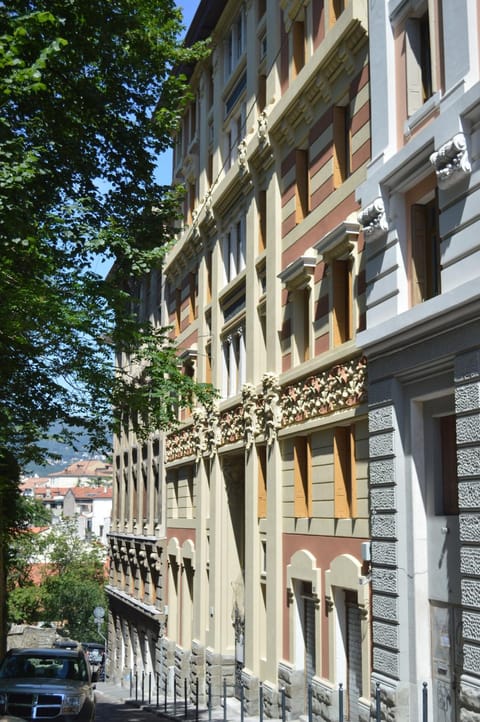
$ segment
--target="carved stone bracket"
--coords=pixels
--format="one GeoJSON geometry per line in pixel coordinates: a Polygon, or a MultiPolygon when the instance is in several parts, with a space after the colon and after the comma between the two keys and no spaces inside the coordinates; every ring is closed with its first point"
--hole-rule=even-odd
{"type": "Polygon", "coordinates": [[[266,373],[263,377],[263,411],[264,431],[268,447],[271,446],[276,439],[278,430],[281,426],[281,417],[280,398],[281,388],[276,374],[270,373],[266,373]]]}
{"type": "Polygon", "coordinates": [[[383,199],[379,197],[360,212],[358,216],[358,221],[362,227],[366,240],[373,239],[387,232],[388,230],[388,223],[386,217],[383,199]]]}
{"type": "Polygon", "coordinates": [[[466,177],[471,171],[471,165],[468,156],[467,145],[464,133],[458,133],[450,140],[441,146],[438,151],[431,154],[430,160],[436,172],[438,183],[441,188],[448,188],[460,179],[466,177]]]}
{"type": "Polygon", "coordinates": [[[250,384],[245,384],[242,389],[243,420],[245,444],[247,450],[249,450],[253,445],[257,428],[257,400],[254,386],[250,384]]]}
{"type": "Polygon", "coordinates": [[[245,172],[247,169],[247,144],[245,140],[242,140],[238,146],[237,152],[238,154],[238,160],[239,168],[240,172],[245,172]]]}
{"type": "Polygon", "coordinates": [[[268,140],[268,129],[267,116],[265,112],[266,111],[262,111],[258,118],[258,136],[261,143],[266,143],[268,140]]]}

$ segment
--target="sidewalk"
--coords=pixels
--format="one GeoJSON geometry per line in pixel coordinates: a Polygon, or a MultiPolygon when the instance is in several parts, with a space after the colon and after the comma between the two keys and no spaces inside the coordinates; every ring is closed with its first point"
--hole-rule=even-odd
{"type": "MultiPolygon", "coordinates": [[[[145,696],[143,704],[140,698],[136,701],[130,695],[130,689],[107,681],[96,683],[96,692],[107,700],[121,704],[122,703],[141,708],[173,721],[186,719],[192,721],[197,720],[197,711],[191,703],[188,704],[186,717],[183,698],[178,698],[176,705],[169,701],[165,710],[163,695],[160,695],[158,709],[156,705],[156,697],[152,696],[151,704],[148,704],[148,697],[145,696]]],[[[223,706],[217,707],[211,710],[210,715],[208,708],[201,706],[198,710],[198,721],[203,722],[225,722],[242,722],[242,718],[239,699],[228,697],[227,702],[227,710],[225,716],[223,706]]],[[[244,714],[243,722],[259,722],[259,716],[250,717],[244,714]]],[[[272,719],[267,722],[280,722],[272,719]]]]}

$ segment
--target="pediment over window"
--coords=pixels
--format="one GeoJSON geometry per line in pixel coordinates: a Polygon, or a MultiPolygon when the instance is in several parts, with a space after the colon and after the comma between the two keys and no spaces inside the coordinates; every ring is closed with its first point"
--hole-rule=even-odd
{"type": "Polygon", "coordinates": [[[314,247],[323,260],[345,258],[350,255],[358,238],[361,227],[359,221],[346,220],[333,229],[322,238],[314,247]]]}
{"type": "Polygon", "coordinates": [[[305,254],[288,265],[278,276],[289,290],[299,290],[308,286],[317,264],[317,254],[310,248],[305,254]]]}

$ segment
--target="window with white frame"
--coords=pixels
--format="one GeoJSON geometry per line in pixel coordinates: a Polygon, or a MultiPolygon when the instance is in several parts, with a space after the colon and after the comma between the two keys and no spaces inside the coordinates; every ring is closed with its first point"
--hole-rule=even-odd
{"type": "Polygon", "coordinates": [[[411,0],[406,3],[396,3],[396,8],[391,15],[392,24],[399,26],[395,30],[396,34],[403,35],[404,42],[400,44],[404,51],[398,58],[399,67],[404,69],[405,86],[406,117],[409,118],[417,113],[429,99],[444,87],[444,64],[443,35],[441,3],[437,0],[411,0]]]}
{"type": "Polygon", "coordinates": [[[232,281],[245,267],[246,240],[245,237],[245,220],[242,218],[232,225],[226,234],[223,240],[223,260],[226,284],[232,281]]]}
{"type": "Polygon", "coordinates": [[[246,39],[246,34],[245,30],[246,22],[245,9],[242,7],[231,27],[226,39],[225,46],[225,79],[228,79],[237,66],[240,59],[245,51],[246,39]]]}
{"type": "Polygon", "coordinates": [[[223,358],[222,381],[222,395],[225,397],[233,396],[239,393],[246,379],[245,372],[245,362],[246,358],[245,347],[245,334],[243,326],[238,326],[223,338],[222,345],[223,358]]]}
{"type": "Polygon", "coordinates": [[[245,101],[242,101],[228,118],[225,124],[225,164],[224,162],[225,171],[228,171],[238,158],[238,146],[245,135],[246,117],[246,106],[245,101]]]}

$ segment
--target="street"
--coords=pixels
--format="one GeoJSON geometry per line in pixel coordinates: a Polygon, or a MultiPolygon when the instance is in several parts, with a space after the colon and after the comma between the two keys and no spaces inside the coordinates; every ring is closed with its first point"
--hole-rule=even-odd
{"type": "Polygon", "coordinates": [[[96,696],[97,701],[96,712],[96,722],[154,722],[159,719],[158,715],[151,712],[140,709],[121,700],[115,700],[96,689],[96,696]]]}

